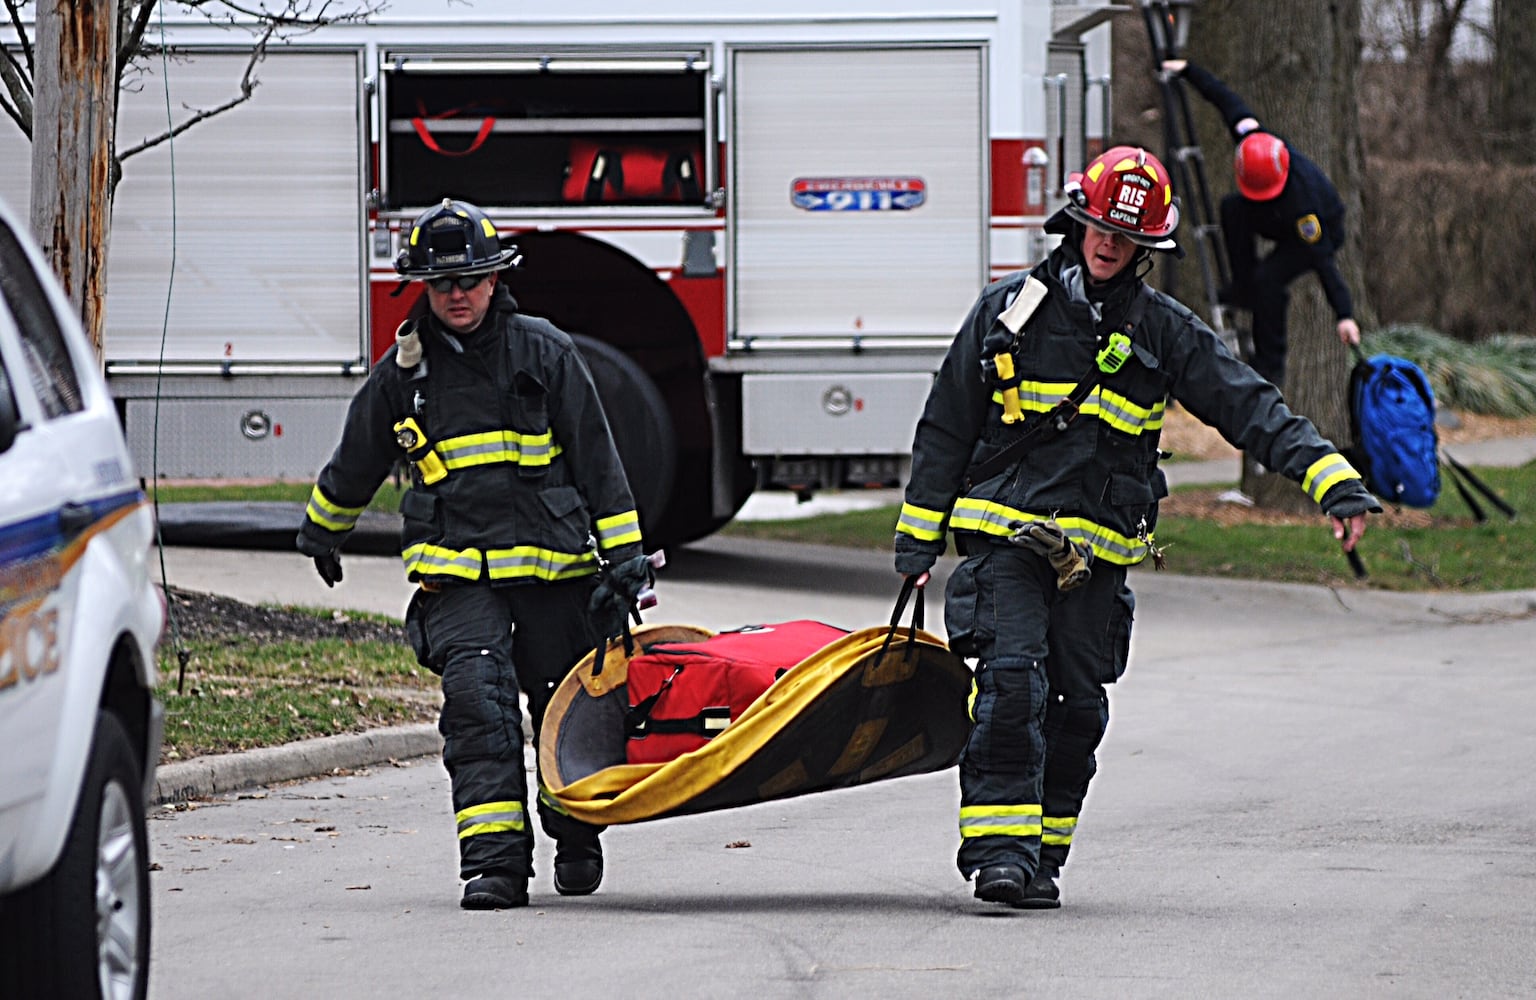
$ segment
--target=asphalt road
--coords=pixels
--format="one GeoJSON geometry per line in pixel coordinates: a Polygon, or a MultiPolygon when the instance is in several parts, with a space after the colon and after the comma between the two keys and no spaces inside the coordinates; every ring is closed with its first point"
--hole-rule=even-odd
{"type": "MultiPolygon", "coordinates": [[[[1140,598],[1131,669],[1112,693],[1112,721],[1056,912],[1018,912],[974,902],[953,866],[957,793],[952,771],[725,812],[614,828],[606,836],[609,877],[594,897],[563,899],[549,885],[550,846],[540,842],[531,908],[498,913],[460,912],[446,774],[435,757],[219,798],[151,820],[155,930],[151,998],[423,997],[462,993],[575,998],[1044,996],[1105,997],[1528,997],[1536,977],[1536,681],[1536,593],[1448,597],[1195,580],[1138,569],[1131,578],[1140,598]]],[[[720,627],[809,616],[849,627],[885,622],[897,586],[887,554],[711,541],[681,552],[662,576],[656,619],[720,627]]],[[[349,559],[345,584],[328,592],[297,554],[166,549],[170,582],[242,597],[400,612],[408,592],[393,558],[349,559]]]]}

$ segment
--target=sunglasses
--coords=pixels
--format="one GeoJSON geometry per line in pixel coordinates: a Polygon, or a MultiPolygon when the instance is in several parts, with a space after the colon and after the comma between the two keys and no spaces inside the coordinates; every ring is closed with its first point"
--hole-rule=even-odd
{"type": "Polygon", "coordinates": [[[469,275],[456,277],[448,277],[430,280],[427,283],[432,290],[439,293],[448,293],[456,286],[459,290],[468,291],[482,284],[489,275],[469,275]]]}

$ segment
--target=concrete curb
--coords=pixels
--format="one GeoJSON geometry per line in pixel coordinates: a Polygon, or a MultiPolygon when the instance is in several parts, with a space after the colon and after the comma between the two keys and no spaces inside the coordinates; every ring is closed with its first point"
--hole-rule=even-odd
{"type": "Polygon", "coordinates": [[[277,782],[312,778],[338,770],[365,767],[386,761],[440,754],[443,742],[435,724],[425,723],[415,725],[383,728],[362,733],[318,738],[275,747],[204,757],[156,768],[153,805],[182,802],[277,782]]]}

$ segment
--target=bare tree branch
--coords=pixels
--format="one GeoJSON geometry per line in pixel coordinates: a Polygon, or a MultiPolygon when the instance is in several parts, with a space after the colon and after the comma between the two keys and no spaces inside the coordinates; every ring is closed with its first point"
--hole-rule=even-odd
{"type": "Polygon", "coordinates": [[[143,0],[135,6],[128,4],[120,9],[119,42],[115,78],[120,86],[125,71],[141,48],[151,17],[161,0],[143,0]],[[133,6],[131,23],[128,18],[129,8],[133,6]]]}
{"type": "Polygon", "coordinates": [[[1456,32],[1464,13],[1467,0],[1436,0],[1434,13],[1427,37],[1423,54],[1426,70],[1426,85],[1431,101],[1436,101],[1445,96],[1449,66],[1449,56],[1456,32]]]}
{"type": "Polygon", "coordinates": [[[25,64],[24,76],[29,80],[33,76],[35,69],[33,51],[30,38],[24,30],[20,14],[21,3],[16,0],[4,0],[7,11],[13,28],[18,38],[25,64]]]}
{"type": "MultiPolygon", "coordinates": [[[[359,0],[343,8],[340,0],[287,0],[280,10],[228,0],[177,0],[178,6],[198,13],[211,25],[249,32],[254,37],[250,56],[238,87],[238,95],[216,106],[204,109],[186,108],[192,115],[161,133],[117,152],[117,163],[175,138],[194,126],[249,101],[260,82],[254,72],[264,59],[270,42],[310,33],[332,24],[363,22],[383,8],[383,3],[372,0],[359,0]]],[[[156,9],[167,0],[140,0],[132,7],[132,21],[120,38],[117,71],[118,87],[122,89],[134,65],[163,54],[160,45],[146,41],[156,9]]]]}
{"type": "Polygon", "coordinates": [[[120,163],[139,153],[159,145],[180,135],[199,123],[223,113],[251,99],[259,82],[254,76],[256,67],[265,57],[268,42],[276,33],[276,25],[268,25],[264,33],[253,47],[239,85],[239,95],[215,107],[207,109],[185,108],[193,113],[191,117],[160,134],[146,139],[134,146],[118,151],[116,160],[120,163]]]}
{"type": "Polygon", "coordinates": [[[30,140],[32,133],[33,111],[30,81],[7,49],[0,48],[0,82],[5,86],[0,91],[0,107],[22,130],[30,140]]]}

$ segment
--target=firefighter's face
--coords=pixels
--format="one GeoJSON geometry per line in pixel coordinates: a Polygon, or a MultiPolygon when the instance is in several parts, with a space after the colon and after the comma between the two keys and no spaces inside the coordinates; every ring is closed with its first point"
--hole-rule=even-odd
{"type": "Polygon", "coordinates": [[[468,289],[461,288],[459,280],[449,281],[447,290],[439,291],[437,285],[443,282],[426,282],[429,306],[438,319],[451,331],[461,334],[470,333],[478,327],[486,315],[496,282],[496,274],[483,275],[483,280],[468,289]]]}
{"type": "Polygon", "coordinates": [[[1136,245],[1127,237],[1118,233],[1106,231],[1090,225],[1085,227],[1082,252],[1090,277],[1096,282],[1105,282],[1116,276],[1135,258],[1136,245]]]}

